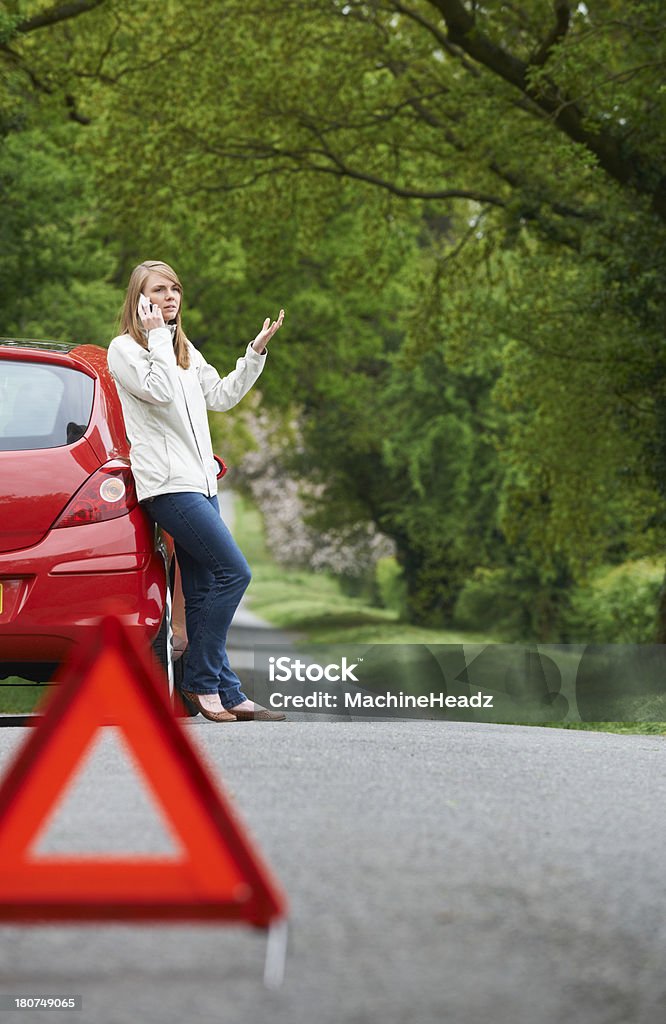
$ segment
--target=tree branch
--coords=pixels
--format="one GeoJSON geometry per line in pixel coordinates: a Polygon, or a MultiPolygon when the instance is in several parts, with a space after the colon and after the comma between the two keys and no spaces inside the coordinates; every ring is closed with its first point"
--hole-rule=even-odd
{"type": "Polygon", "coordinates": [[[320,145],[295,149],[284,149],[259,140],[234,145],[227,142],[224,146],[215,146],[197,134],[188,126],[181,126],[180,131],[203,151],[215,156],[235,161],[246,160],[253,164],[260,160],[269,161],[269,167],[238,183],[212,187],[204,190],[215,191],[219,188],[229,191],[246,187],[262,176],[274,174],[309,172],[324,173],[365,182],[381,188],[399,197],[428,200],[461,199],[498,207],[506,207],[506,202],[501,197],[480,191],[455,188],[432,190],[401,185],[373,174],[348,166],[330,147],[314,124],[302,122],[303,126],[317,137],[320,145]]]}
{"type": "Polygon", "coordinates": [[[465,60],[464,52],[452,44],[447,35],[419,12],[407,7],[399,0],[391,0],[390,7],[394,10],[420,25],[430,33],[444,51],[457,58],[470,73],[478,77],[479,71],[474,65],[465,60]]]}
{"type": "Polygon", "coordinates": [[[86,126],[91,124],[91,119],[85,115],[80,113],[76,105],[76,100],[70,93],[65,96],[65,103],[68,110],[69,119],[79,124],[86,126]]]}
{"type": "Polygon", "coordinates": [[[571,12],[569,3],[564,0],[554,0],[555,24],[546,38],[540,45],[531,62],[533,65],[542,66],[546,61],[553,47],[564,38],[569,29],[571,12]]]}
{"type": "MultiPolygon", "coordinates": [[[[16,68],[26,74],[35,90],[49,96],[54,96],[55,89],[40,79],[25,61],[22,55],[13,50],[5,44],[0,45],[0,51],[6,55],[16,68]]],[[[82,125],[87,125],[91,124],[91,119],[84,115],[78,110],[75,97],[68,93],[63,98],[68,111],[68,118],[82,125]]]]}
{"type": "Polygon", "coordinates": [[[507,204],[499,197],[478,191],[453,188],[438,190],[424,190],[403,186],[371,174],[350,167],[339,161],[333,166],[313,164],[308,165],[306,169],[335,175],[365,182],[381,188],[401,198],[410,198],[436,200],[459,198],[503,208],[507,204]]]}
{"type": "Polygon", "coordinates": [[[538,88],[530,84],[529,71],[535,66],[519,59],[496,44],[477,28],[475,20],[459,0],[427,0],[441,14],[446,24],[449,39],[486,68],[516,88],[549,115],[555,125],[572,140],[584,146],[597,157],[599,164],[606,173],[620,184],[634,188],[639,193],[650,197],[654,211],[662,220],[666,220],[666,179],[661,168],[650,164],[640,153],[627,151],[622,141],[607,130],[601,130],[596,126],[591,130],[585,125],[585,113],[576,100],[563,96],[553,83],[540,84],[538,88]]]}
{"type": "MultiPolygon", "coordinates": [[[[366,182],[385,189],[395,195],[404,198],[439,199],[462,198],[503,208],[507,204],[499,197],[475,190],[452,189],[438,190],[422,190],[400,185],[364,171],[349,167],[330,147],[321,127],[314,120],[301,116],[301,125],[318,140],[321,149],[302,151],[322,156],[330,162],[330,167],[318,165],[312,169],[366,182]]],[[[280,156],[292,155],[281,151],[280,156]]]]}
{"type": "MultiPolygon", "coordinates": [[[[411,97],[406,101],[423,121],[440,132],[448,144],[458,153],[467,153],[467,147],[452,130],[448,121],[443,121],[429,110],[424,104],[424,100],[431,97],[418,95],[411,97]]],[[[560,202],[543,192],[541,183],[536,185],[538,201],[546,203],[559,216],[581,220],[592,221],[598,218],[594,214],[588,211],[574,208],[560,202]]],[[[534,187],[528,176],[520,177],[517,173],[506,171],[495,159],[487,163],[488,169],[516,192],[522,191],[534,187]]],[[[560,240],[569,247],[579,250],[579,241],[575,236],[565,232],[560,235],[560,240]]],[[[530,208],[524,207],[523,214],[527,219],[539,221],[539,216],[533,201],[530,208]]],[[[386,65],[396,78],[400,78],[405,72],[393,63],[386,65]]],[[[418,84],[408,73],[407,78],[410,85],[417,91],[418,84]]],[[[548,232],[552,236],[555,228],[551,223],[548,227],[548,232]]]]}
{"type": "Polygon", "coordinates": [[[70,1],[55,6],[19,23],[14,30],[19,33],[26,33],[64,21],[80,15],[102,5],[107,0],[68,0],[70,1]]]}

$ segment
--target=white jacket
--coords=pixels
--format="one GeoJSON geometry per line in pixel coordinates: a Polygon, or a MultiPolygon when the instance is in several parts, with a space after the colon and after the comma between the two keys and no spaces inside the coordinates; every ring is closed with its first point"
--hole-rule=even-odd
{"type": "Polygon", "coordinates": [[[148,335],[148,349],[144,349],[129,334],[113,338],[108,350],[108,364],[120,397],[130,449],[130,459],[139,501],[161,493],[194,491],[211,496],[217,492],[217,464],[214,459],[206,410],[227,411],[237,404],[251,388],[265,367],[266,354],[259,354],[249,345],[245,355],[238,359],[234,370],[223,378],[189,342],[190,365],[187,371],[177,365],[170,328],[152,329],[148,335]]]}

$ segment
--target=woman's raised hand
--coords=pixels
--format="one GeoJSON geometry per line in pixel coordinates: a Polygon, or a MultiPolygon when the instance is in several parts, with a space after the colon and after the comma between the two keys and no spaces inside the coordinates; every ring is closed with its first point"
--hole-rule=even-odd
{"type": "Polygon", "coordinates": [[[268,343],[273,336],[282,325],[284,317],[284,309],[281,309],[277,320],[271,323],[269,316],[265,320],[262,329],[252,343],[253,349],[260,354],[264,352],[268,343]]]}

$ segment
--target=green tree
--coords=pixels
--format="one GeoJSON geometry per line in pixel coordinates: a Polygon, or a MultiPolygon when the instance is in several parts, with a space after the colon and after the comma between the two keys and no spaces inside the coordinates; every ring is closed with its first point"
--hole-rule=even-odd
{"type": "Polygon", "coordinates": [[[56,130],[35,127],[12,133],[0,148],[0,191],[4,213],[0,221],[0,288],[2,295],[2,323],[0,331],[4,336],[37,337],[98,343],[109,335],[121,300],[121,291],[106,281],[115,264],[114,252],[105,246],[97,230],[93,183],[83,164],[64,157],[70,152],[73,125],[59,125],[56,130]]]}
{"type": "MultiPolygon", "coordinates": [[[[453,0],[275,2],[225,2],[214,5],[166,0],[165,13],[178,28],[177,39],[168,38],[143,5],[108,1],[79,17],[11,37],[13,73],[28,75],[36,92],[82,122],[78,145],[95,163],[102,225],[118,245],[117,284],[142,247],[162,247],[179,265],[182,252],[197,252],[187,269],[205,344],[214,346],[214,308],[239,331],[246,315],[293,294],[292,340],[266,393],[272,403],[300,402],[307,428],[310,473],[325,465],[332,516],[344,506],[406,531],[405,566],[419,544],[420,577],[447,583],[431,589],[432,611],[453,599],[448,587],[471,563],[453,542],[446,565],[436,542],[438,524],[448,539],[462,507],[482,539],[498,528],[543,582],[587,573],[595,562],[662,550],[666,454],[666,366],[663,348],[666,192],[660,146],[664,128],[664,10],[656,2],[524,3],[485,6],[453,0]],[[433,452],[456,438],[458,456],[438,480],[433,452]],[[500,517],[482,496],[485,486],[496,494],[500,517]],[[393,486],[402,450],[409,473],[393,486]],[[349,479],[364,480],[363,501],[356,498],[349,479]],[[239,297],[239,319],[221,281],[239,297]],[[311,367],[314,332],[321,366],[311,367]],[[446,491],[457,512],[447,522],[446,491]],[[500,459],[501,479],[489,453],[492,446],[500,459]],[[402,314],[394,326],[387,310],[402,314]]],[[[500,558],[503,540],[490,551],[483,539],[478,558],[500,558]]],[[[660,635],[666,639],[666,589],[660,635]]]]}

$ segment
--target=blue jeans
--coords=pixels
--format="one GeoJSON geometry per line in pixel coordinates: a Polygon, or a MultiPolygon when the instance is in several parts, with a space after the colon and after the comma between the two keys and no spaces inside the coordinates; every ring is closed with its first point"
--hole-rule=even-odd
{"type": "Polygon", "coordinates": [[[224,708],[231,708],[245,700],[240,681],[230,666],[226,650],[227,632],[237,607],[251,579],[249,566],[220,515],[217,497],[192,492],[160,494],[143,504],[152,519],[173,537],[182,580],[189,648],[182,689],[201,694],[219,693],[224,708]]]}

